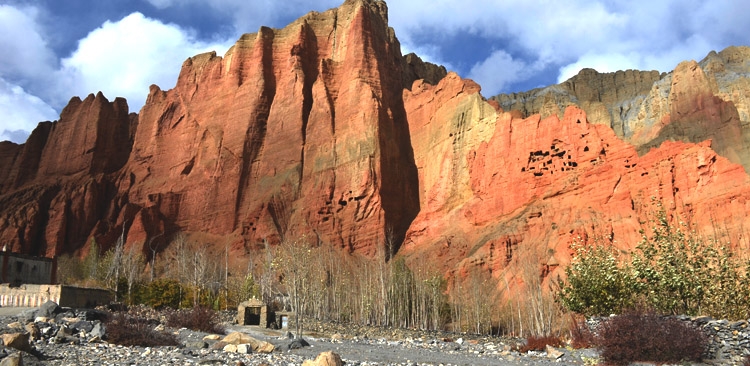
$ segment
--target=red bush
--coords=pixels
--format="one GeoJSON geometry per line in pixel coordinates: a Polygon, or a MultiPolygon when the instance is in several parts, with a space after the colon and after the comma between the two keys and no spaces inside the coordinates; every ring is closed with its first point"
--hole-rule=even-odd
{"type": "Polygon", "coordinates": [[[225,334],[225,330],[221,323],[220,315],[216,311],[203,307],[195,307],[191,309],[184,309],[168,312],[166,315],[166,325],[175,328],[185,328],[208,333],[221,334],[225,334]]]}
{"type": "Polygon", "coordinates": [[[159,325],[157,321],[150,320],[143,318],[126,315],[125,313],[120,312],[109,316],[105,322],[107,340],[111,343],[124,346],[140,346],[144,347],[167,346],[178,346],[180,344],[176,336],[172,334],[160,332],[154,329],[159,325]]]}
{"type": "Polygon", "coordinates": [[[548,345],[552,347],[560,347],[564,345],[560,337],[552,336],[542,336],[538,337],[532,336],[527,338],[527,341],[525,345],[519,348],[519,352],[523,353],[534,350],[535,351],[544,351],[548,345]]]}
{"type": "Polygon", "coordinates": [[[588,326],[585,321],[580,322],[573,317],[572,321],[573,325],[571,331],[571,335],[572,339],[571,346],[576,349],[588,348],[592,348],[596,346],[596,341],[595,336],[588,326]]]}
{"type": "Polygon", "coordinates": [[[708,339],[700,330],[686,323],[673,318],[645,313],[629,313],[607,319],[600,325],[597,344],[601,351],[601,355],[608,364],[624,365],[638,361],[665,362],[700,361],[708,345],[708,339]]]}

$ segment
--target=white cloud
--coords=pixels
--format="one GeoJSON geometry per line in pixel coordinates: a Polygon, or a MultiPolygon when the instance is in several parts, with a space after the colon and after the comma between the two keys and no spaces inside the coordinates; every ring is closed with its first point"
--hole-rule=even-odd
{"type": "Polygon", "coordinates": [[[531,71],[530,66],[521,60],[514,59],[511,55],[501,49],[494,52],[485,60],[473,66],[468,75],[468,77],[477,81],[481,81],[482,90],[484,95],[496,95],[509,85],[520,80],[526,79],[531,71]]]}
{"type": "Polygon", "coordinates": [[[619,70],[638,69],[640,61],[637,55],[625,55],[616,53],[610,54],[596,54],[590,53],[584,55],[574,63],[565,66],[560,69],[560,73],[557,82],[561,83],[576,75],[582,68],[592,68],[600,72],[614,72],[619,70]]]}
{"type": "Polygon", "coordinates": [[[159,9],[171,7],[183,7],[195,4],[206,4],[218,13],[227,16],[233,20],[233,26],[238,33],[254,32],[261,26],[283,27],[287,24],[278,24],[280,20],[287,21],[292,20],[314,10],[323,11],[340,5],[343,0],[320,0],[313,3],[307,0],[287,0],[283,1],[273,0],[215,0],[208,2],[204,0],[146,0],[159,9]]]}
{"type": "Polygon", "coordinates": [[[25,92],[20,86],[9,83],[0,77],[0,110],[3,114],[0,118],[0,141],[7,140],[23,144],[31,131],[35,128],[40,121],[53,120],[57,119],[58,113],[50,106],[39,98],[25,92]]]}
{"type": "Polygon", "coordinates": [[[165,24],[136,12],[114,22],[108,21],[79,41],[77,49],[68,57],[58,60],[46,43],[44,34],[40,30],[37,9],[32,7],[16,7],[4,5],[0,7],[0,54],[9,56],[0,58],[0,76],[3,80],[0,89],[0,115],[3,119],[0,123],[0,138],[18,140],[19,136],[30,133],[39,121],[55,119],[61,109],[73,95],[83,96],[101,91],[110,99],[121,96],[127,98],[131,111],[138,111],[144,102],[151,84],[157,84],[166,89],[171,88],[175,83],[183,61],[190,56],[213,50],[222,55],[236,39],[213,42],[204,42],[197,40],[192,31],[173,24],[165,24]]]}
{"type": "Polygon", "coordinates": [[[56,59],[53,52],[48,48],[37,22],[38,10],[34,7],[15,7],[7,5],[0,5],[0,55],[0,77],[33,89],[44,89],[37,84],[43,84],[54,70],[56,59]]]}
{"type": "Polygon", "coordinates": [[[72,95],[84,96],[101,90],[110,99],[119,96],[126,98],[132,111],[138,111],[145,101],[149,85],[156,84],[165,89],[173,87],[185,58],[215,49],[219,55],[223,54],[232,42],[228,41],[209,44],[196,40],[190,31],[171,24],[164,24],[157,20],[150,19],[139,13],[133,13],[116,22],[106,22],[79,42],[78,47],[71,56],[62,60],[62,66],[58,74],[59,78],[62,82],[59,93],[68,98],[72,95]]]}
{"type": "MultiPolygon", "coordinates": [[[[403,43],[409,44],[427,29],[437,40],[461,32],[467,32],[497,45],[495,49],[502,49],[515,61],[534,66],[531,71],[558,74],[561,79],[574,74],[584,67],[596,68],[600,71],[614,71],[620,68],[656,69],[662,71],[669,71],[682,60],[703,58],[710,50],[720,50],[732,44],[746,44],[750,25],[744,18],[750,10],[750,3],[737,0],[719,0],[712,2],[693,0],[671,0],[663,1],[641,0],[574,0],[565,2],[542,0],[470,0],[459,2],[448,0],[411,0],[390,3],[390,21],[403,43]]],[[[498,62],[498,68],[508,68],[508,59],[494,53],[484,60],[478,60],[471,70],[462,70],[485,87],[485,94],[499,85],[507,88],[513,81],[521,82],[533,76],[530,72],[515,77],[491,72],[493,62],[498,62]]],[[[442,50],[443,55],[451,50],[442,50]]]]}

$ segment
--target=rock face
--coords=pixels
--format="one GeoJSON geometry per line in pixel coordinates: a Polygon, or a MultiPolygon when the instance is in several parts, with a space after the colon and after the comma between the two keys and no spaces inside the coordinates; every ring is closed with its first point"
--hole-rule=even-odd
{"type": "Polygon", "coordinates": [[[744,222],[750,196],[748,176],[741,167],[720,156],[705,142],[697,145],[679,142],[668,142],[640,157],[633,146],[619,139],[608,126],[588,124],[585,112],[573,106],[566,108],[562,120],[553,114],[546,118],[536,115],[524,119],[516,112],[504,112],[483,101],[475,84],[450,75],[435,87],[418,83],[405,97],[410,123],[416,164],[420,173],[420,212],[412,224],[401,251],[412,263],[427,263],[460,276],[477,267],[492,271],[504,270],[510,282],[526,263],[539,263],[542,273],[548,274],[569,261],[569,244],[580,236],[597,235],[625,250],[630,249],[639,241],[641,222],[648,222],[653,209],[652,197],[664,202],[670,212],[695,221],[695,229],[705,232],[715,225],[727,228],[728,232],[739,234],[744,222]]]}
{"type": "Polygon", "coordinates": [[[166,232],[188,231],[228,238],[238,250],[268,241],[272,244],[300,236],[366,253],[383,240],[387,229],[400,242],[418,210],[417,179],[401,91],[418,78],[435,83],[445,75],[445,69],[419,60],[414,54],[403,57],[392,29],[387,26],[387,11],[384,1],[346,1],[340,8],[307,15],[283,29],[261,28],[257,33],[243,35],[223,58],[211,52],[185,60],[175,89],[164,91],[153,85],[145,105],[137,117],[128,114],[124,99],[109,103],[101,94],[83,101],[73,98],[58,122],[40,125],[25,145],[0,145],[0,160],[12,168],[0,174],[2,212],[0,216],[0,239],[21,252],[51,255],[80,249],[92,236],[105,247],[123,233],[131,245],[166,232]]]}
{"type": "Polygon", "coordinates": [[[681,63],[673,72],[661,74],[655,71],[647,72],[630,70],[613,73],[599,73],[594,70],[586,69],[564,83],[523,93],[508,94],[492,97],[504,110],[518,110],[525,117],[538,113],[544,118],[555,113],[562,118],[562,112],[566,106],[576,105],[585,110],[591,123],[609,125],[619,137],[636,146],[641,154],[667,140],[676,140],[688,142],[699,142],[709,139],[713,140],[713,148],[730,161],[741,164],[750,172],[750,154],[745,146],[750,142],[747,126],[750,122],[750,102],[747,97],[750,92],[750,65],[747,61],[750,57],[750,47],[730,47],[718,53],[712,52],[700,62],[688,61],[681,63]]]}
{"type": "Polygon", "coordinates": [[[168,238],[180,231],[200,235],[208,245],[229,246],[236,259],[262,245],[301,240],[340,247],[367,256],[390,240],[410,263],[457,276],[479,267],[511,281],[525,262],[547,277],[569,260],[568,244],[579,236],[598,235],[626,250],[635,245],[643,222],[648,222],[652,196],[664,202],[671,213],[694,219],[697,231],[719,224],[736,243],[747,221],[750,180],[740,164],[746,162],[747,81],[742,74],[749,56],[744,48],[727,49],[699,63],[683,63],[671,74],[635,71],[601,75],[588,69],[564,85],[489,101],[481,96],[479,85],[411,55],[402,56],[383,1],[348,0],[339,8],[304,16],[281,30],[262,28],[256,33],[243,35],[222,58],[210,52],[185,60],[175,88],[166,92],[153,85],[139,115],[131,114],[124,99],[109,101],[101,94],[71,101],[57,122],[42,122],[24,145],[0,142],[0,230],[0,241],[14,251],[47,256],[84,251],[92,238],[106,250],[122,235],[130,247],[168,238]]]}

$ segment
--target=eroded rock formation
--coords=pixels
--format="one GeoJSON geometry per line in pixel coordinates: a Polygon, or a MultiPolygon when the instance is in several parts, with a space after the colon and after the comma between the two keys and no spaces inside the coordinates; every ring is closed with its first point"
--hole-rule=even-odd
{"type": "Polygon", "coordinates": [[[742,167],[718,155],[708,141],[698,144],[667,142],[640,157],[634,147],[618,138],[608,126],[587,123],[586,112],[574,106],[567,107],[561,120],[555,113],[543,119],[539,114],[522,119],[520,113],[491,108],[481,97],[475,84],[450,75],[435,87],[418,83],[405,97],[410,120],[416,163],[420,173],[420,211],[407,234],[402,253],[414,263],[427,262],[443,266],[441,270],[463,274],[477,267],[492,271],[508,269],[505,273],[510,281],[524,263],[538,263],[544,274],[552,272],[570,260],[569,245],[580,237],[595,236],[624,250],[631,250],[640,239],[640,230],[656,209],[653,200],[664,202],[671,215],[694,223],[693,229],[706,233],[719,226],[737,243],[740,239],[750,198],[749,180],[742,167]]]}
{"type": "Polygon", "coordinates": [[[564,108],[575,104],[586,111],[592,123],[609,125],[620,138],[636,146],[641,154],[667,140],[691,142],[699,142],[709,139],[713,140],[713,148],[730,161],[741,164],[750,172],[750,153],[746,147],[750,142],[747,126],[750,122],[749,105],[750,80],[747,76],[750,71],[747,61],[750,57],[750,47],[730,47],[720,52],[712,52],[700,62],[684,61],[673,72],[661,74],[655,71],[646,72],[630,70],[613,73],[600,73],[587,68],[572,78],[560,84],[523,93],[499,95],[491,98],[499,103],[504,110],[519,110],[524,117],[539,113],[542,118],[554,114],[561,118],[564,108]]]}
{"type": "Polygon", "coordinates": [[[414,54],[403,57],[392,29],[388,27],[384,1],[346,1],[340,8],[308,14],[281,30],[262,28],[256,33],[243,35],[223,58],[208,52],[185,61],[175,88],[165,92],[154,85],[137,119],[127,116],[127,105],[120,99],[108,104],[101,94],[82,102],[75,97],[51,129],[42,124],[25,146],[3,145],[0,157],[14,168],[0,178],[7,206],[0,217],[1,238],[28,253],[53,255],[81,247],[90,236],[107,242],[124,231],[130,243],[171,231],[204,232],[248,247],[266,241],[277,243],[293,235],[365,252],[382,242],[387,228],[399,243],[418,210],[417,179],[401,91],[418,78],[435,83],[445,75],[445,69],[419,60],[414,54]],[[30,203],[32,195],[45,198],[30,203]]]}

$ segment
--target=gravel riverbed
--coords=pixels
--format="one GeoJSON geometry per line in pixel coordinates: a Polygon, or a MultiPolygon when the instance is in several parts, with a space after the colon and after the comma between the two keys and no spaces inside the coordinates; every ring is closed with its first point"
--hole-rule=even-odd
{"type": "MultiPolygon", "coordinates": [[[[241,326],[226,322],[226,333],[239,332],[274,345],[276,349],[270,353],[248,353],[228,352],[216,346],[217,340],[206,340],[209,334],[183,329],[164,329],[177,335],[181,345],[166,347],[124,347],[108,343],[91,334],[95,332],[78,330],[75,326],[49,323],[38,323],[42,336],[34,342],[31,352],[23,354],[23,365],[64,365],[68,366],[105,365],[300,365],[306,360],[312,360],[322,352],[329,351],[338,353],[346,365],[590,365],[598,363],[598,353],[592,349],[577,350],[558,348],[537,352],[520,353],[512,349],[519,340],[445,333],[433,333],[407,330],[361,327],[315,322],[308,324],[309,331],[303,334],[309,346],[295,349],[291,347],[290,333],[282,330],[273,330],[250,326],[241,326]],[[73,332],[68,336],[62,337],[50,335],[57,328],[72,328],[73,332]]],[[[0,333],[10,333],[26,320],[21,316],[0,315],[0,333]]],[[[0,366],[12,365],[11,361],[19,351],[9,347],[3,347],[0,351],[0,366]]],[[[232,314],[226,314],[228,320],[232,314]]]]}

